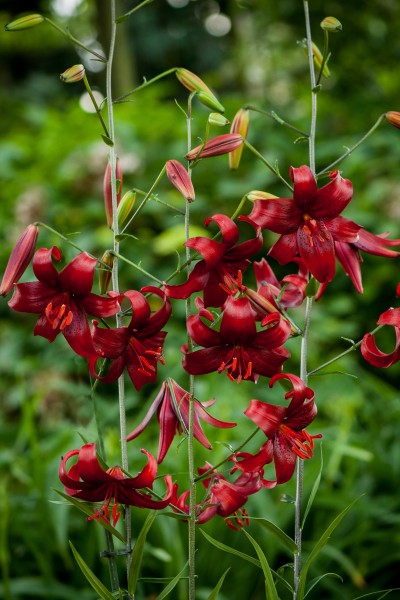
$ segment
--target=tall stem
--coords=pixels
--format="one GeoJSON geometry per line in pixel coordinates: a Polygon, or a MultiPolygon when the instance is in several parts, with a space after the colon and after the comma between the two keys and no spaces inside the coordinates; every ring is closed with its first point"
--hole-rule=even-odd
{"type": "Polygon", "coordinates": [[[311,28],[310,24],[308,0],[303,0],[305,18],[307,41],[307,46],[309,63],[311,94],[311,99],[312,107],[309,140],[309,156],[310,168],[315,175],[315,136],[316,128],[317,106],[317,97],[316,82],[312,47],[311,28]]]}
{"type": "MultiPolygon", "coordinates": [[[[190,503],[190,518],[188,524],[188,547],[189,569],[189,600],[195,600],[196,576],[196,565],[195,561],[196,543],[196,487],[195,476],[194,453],[194,375],[189,375],[189,392],[190,396],[188,438],[188,460],[190,503]]],[[[188,153],[191,148],[191,125],[192,97],[190,94],[188,103],[187,124],[187,139],[188,153]]],[[[190,203],[186,201],[185,226],[185,237],[187,241],[190,236],[190,203]]],[[[186,322],[191,313],[190,298],[186,299],[186,322]]],[[[186,260],[188,263],[187,269],[190,270],[190,248],[186,247],[186,260]]],[[[192,351],[192,341],[188,335],[188,350],[192,351]]],[[[188,172],[190,177],[191,172],[188,166],[188,172]]]]}
{"type": "MultiPolygon", "coordinates": [[[[119,249],[118,234],[119,236],[117,209],[116,155],[115,144],[115,137],[114,116],[112,96],[112,73],[116,36],[116,21],[115,0],[111,0],[110,4],[111,32],[109,54],[107,64],[106,81],[108,119],[108,127],[110,139],[113,142],[109,149],[109,158],[111,169],[111,181],[112,201],[114,244],[114,260],[112,272],[112,277],[113,291],[119,292],[118,259],[119,249]]],[[[126,436],[127,436],[126,423],[125,391],[123,374],[118,380],[118,395],[120,422],[121,448],[121,455],[122,467],[125,471],[129,472],[126,436]]],[[[125,511],[126,542],[127,546],[127,570],[129,574],[130,561],[131,539],[131,518],[130,507],[126,506],[125,511]]],[[[121,328],[122,322],[122,311],[116,315],[116,326],[121,328]]]]}

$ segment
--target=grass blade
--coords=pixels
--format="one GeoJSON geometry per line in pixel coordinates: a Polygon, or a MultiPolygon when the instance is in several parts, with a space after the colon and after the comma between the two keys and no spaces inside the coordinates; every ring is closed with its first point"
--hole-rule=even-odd
{"type": "Polygon", "coordinates": [[[304,514],[302,521],[302,529],[304,528],[305,522],[319,488],[320,483],[322,475],[323,466],[323,462],[322,443],[320,445],[320,467],[319,472],[316,478],[311,491],[304,514]]]}
{"type": "Polygon", "coordinates": [[[270,567],[264,553],[259,545],[250,534],[243,530],[244,533],[251,543],[255,549],[257,553],[264,575],[265,579],[266,595],[266,600],[279,600],[279,599],[274,581],[270,567]]]}
{"type": "Polygon", "coordinates": [[[76,561],[82,572],[85,577],[94,590],[98,593],[103,600],[115,600],[114,596],[111,593],[103,584],[92,571],[70,541],[70,545],[76,561]]]}
{"type": "Polygon", "coordinates": [[[147,517],[141,530],[137,538],[131,557],[131,563],[128,578],[128,592],[133,596],[135,592],[143,556],[145,543],[148,531],[149,531],[157,515],[156,511],[151,511],[147,517]]]}
{"type": "Polygon", "coordinates": [[[217,600],[218,594],[223,584],[225,578],[230,569],[230,566],[224,573],[211,593],[207,600],[217,600]]]}
{"type": "Polygon", "coordinates": [[[187,561],[183,568],[171,581],[161,593],[157,596],[155,600],[164,600],[168,595],[175,587],[178,583],[182,577],[182,575],[186,569],[187,565],[188,565],[188,561],[187,561]]]}
{"type": "Polygon", "coordinates": [[[291,553],[297,554],[298,550],[297,546],[293,540],[281,529],[269,520],[263,518],[253,517],[249,517],[250,520],[258,523],[274,535],[291,553]]]}
{"type": "Polygon", "coordinates": [[[212,544],[219,549],[231,554],[235,555],[251,563],[260,568],[261,568],[261,562],[248,555],[222,543],[216,540],[200,528],[200,531],[205,538],[212,544]]]}

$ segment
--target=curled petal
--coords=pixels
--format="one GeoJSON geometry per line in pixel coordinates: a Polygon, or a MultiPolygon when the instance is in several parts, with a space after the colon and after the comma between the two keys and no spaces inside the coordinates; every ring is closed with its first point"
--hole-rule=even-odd
{"type": "Polygon", "coordinates": [[[302,212],[296,205],[293,199],[285,198],[274,198],[266,200],[256,200],[248,219],[250,219],[259,226],[280,234],[287,234],[296,230],[301,222],[302,212]]]}
{"type": "Polygon", "coordinates": [[[232,245],[236,244],[239,238],[239,231],[237,226],[232,219],[227,216],[223,214],[217,214],[210,217],[205,220],[205,225],[208,226],[211,221],[215,222],[218,226],[220,230],[222,235],[222,239],[224,244],[232,245]]]}
{"type": "Polygon", "coordinates": [[[374,336],[368,333],[363,337],[361,348],[362,355],[371,365],[381,368],[388,368],[400,360],[400,308],[395,309],[390,309],[381,315],[378,321],[378,325],[392,325],[395,329],[396,340],[394,350],[390,353],[383,353],[377,346],[374,336]]]}
{"type": "Polygon", "coordinates": [[[94,273],[95,267],[98,260],[90,256],[85,251],[76,256],[67,266],[62,269],[58,275],[61,286],[63,290],[67,290],[79,296],[84,296],[90,293],[93,285],[94,273]]]}
{"type": "Polygon", "coordinates": [[[292,167],[290,169],[290,174],[291,178],[294,183],[294,191],[293,196],[296,206],[303,212],[308,211],[311,203],[311,200],[317,192],[317,184],[314,176],[311,170],[306,164],[298,168],[292,167]]]}
{"type": "Polygon", "coordinates": [[[357,248],[370,254],[381,256],[394,257],[399,256],[399,252],[387,249],[390,246],[400,246],[400,240],[398,239],[392,240],[386,239],[389,234],[387,233],[375,235],[363,229],[360,229],[358,239],[355,244],[357,248]]]}
{"type": "Polygon", "coordinates": [[[346,207],[352,199],[353,191],[353,185],[349,180],[342,178],[338,170],[330,172],[331,181],[317,191],[310,205],[310,209],[315,219],[332,219],[338,216],[346,207]]]}
{"type": "Polygon", "coordinates": [[[44,248],[38,249],[34,255],[33,260],[33,271],[38,280],[49,286],[54,287],[59,286],[59,275],[53,263],[52,259],[53,259],[59,262],[62,256],[60,250],[55,246],[50,249],[44,248]]]}
{"type": "Polygon", "coordinates": [[[358,249],[353,245],[339,242],[335,242],[336,255],[344,271],[350,278],[356,290],[361,294],[363,293],[361,266],[362,261],[358,249]]]}
{"type": "Polygon", "coordinates": [[[157,473],[157,463],[155,459],[151,454],[151,453],[144,449],[141,449],[141,452],[147,456],[148,462],[140,473],[135,477],[124,480],[124,485],[128,488],[137,488],[152,487],[157,473]]]}
{"type": "Polygon", "coordinates": [[[269,255],[276,259],[280,264],[286,264],[289,262],[293,261],[298,251],[297,242],[297,231],[292,232],[281,236],[269,251],[269,255]]]}

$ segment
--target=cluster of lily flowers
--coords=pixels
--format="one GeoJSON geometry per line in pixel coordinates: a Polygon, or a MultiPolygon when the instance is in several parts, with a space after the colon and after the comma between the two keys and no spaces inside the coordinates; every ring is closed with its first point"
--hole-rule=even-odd
{"type": "MultiPolygon", "coordinates": [[[[310,276],[319,282],[318,299],[334,277],[337,258],[358,292],[362,293],[361,251],[385,257],[399,256],[391,247],[400,245],[400,240],[388,240],[386,234],[375,236],[341,214],[352,198],[352,184],[337,171],[330,173],[330,182],[318,189],[316,180],[309,167],[291,168],[293,198],[276,198],[262,192],[252,192],[253,208],[249,215],[238,217],[251,230],[253,237],[239,243],[240,232],[236,223],[226,215],[216,214],[206,220],[204,225],[214,224],[220,232],[213,238],[199,236],[189,239],[184,245],[193,250],[197,261],[186,282],[178,285],[147,286],[140,289],[99,295],[92,292],[97,259],[83,251],[59,271],[55,265],[63,259],[58,247],[36,249],[38,226],[30,224],[14,247],[0,286],[0,294],[4,296],[13,290],[9,305],[14,311],[39,315],[33,332],[53,342],[60,333],[75,353],[88,360],[88,368],[91,376],[107,384],[117,381],[126,371],[136,391],[157,380],[159,364],[164,364],[163,349],[167,332],[163,330],[172,314],[172,299],[186,299],[197,293],[202,293],[194,300],[198,312],[189,316],[186,328],[193,344],[182,346],[184,370],[191,375],[225,373],[232,382],[256,381],[261,377],[270,378],[269,386],[273,387],[277,381],[286,380],[286,405],[277,405],[254,399],[243,413],[265,433],[266,440],[255,454],[242,451],[230,454],[232,465],[228,479],[208,463],[197,470],[205,490],[205,496],[196,509],[197,523],[204,523],[218,513],[234,529],[247,523],[246,503],[249,496],[263,489],[287,482],[293,475],[297,459],[312,458],[315,438],[306,429],[316,417],[317,409],[313,391],[297,375],[281,372],[290,352],[283,346],[292,334],[299,334],[286,309],[300,306],[305,299],[310,276]],[[251,258],[263,251],[263,228],[280,236],[268,253],[281,264],[296,263],[296,271],[278,281],[265,257],[252,263],[251,258]],[[130,323],[116,327],[104,326],[104,320],[121,312],[123,302],[128,307],[123,313],[130,323]],[[251,265],[258,288],[254,289],[243,284],[245,272],[251,265]],[[17,283],[31,262],[36,281],[17,283]],[[275,469],[275,479],[264,478],[264,467],[272,462],[275,469]],[[158,296],[161,306],[153,313],[148,299],[149,295],[158,296]]],[[[176,434],[189,431],[189,403],[194,402],[194,438],[206,448],[212,448],[199,421],[218,428],[233,428],[237,423],[220,421],[206,410],[215,400],[203,404],[169,377],[163,383],[145,418],[126,438],[130,442],[142,433],[156,412],[159,423],[159,443],[157,460],[148,450],[141,450],[148,462],[134,478],[119,467],[106,468],[96,453],[96,444],[90,443],[66,453],[60,464],[59,477],[69,496],[101,505],[90,518],[117,524],[120,515],[119,504],[144,508],[162,509],[168,506],[184,515],[189,514],[189,491],[179,492],[170,475],[164,477],[166,490],[163,497],[153,492],[158,466],[164,459],[176,434]]],[[[396,332],[396,348],[390,355],[380,351],[373,336],[366,333],[361,348],[364,357],[374,366],[387,367],[400,360],[400,309],[391,309],[382,314],[378,323],[393,326],[396,332]]],[[[201,147],[192,157],[213,155],[237,149],[241,137],[233,132],[201,147]]],[[[189,179],[177,161],[169,161],[167,172],[170,179],[189,201],[194,197],[189,179]]]]}

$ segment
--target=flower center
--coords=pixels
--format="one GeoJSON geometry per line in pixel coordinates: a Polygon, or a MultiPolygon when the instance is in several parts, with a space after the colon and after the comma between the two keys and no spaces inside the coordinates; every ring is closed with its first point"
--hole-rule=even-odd
{"type": "Polygon", "coordinates": [[[104,501],[100,508],[95,511],[94,514],[87,518],[87,521],[96,520],[96,521],[103,520],[105,523],[110,524],[110,517],[109,506],[112,499],[114,498],[114,502],[111,514],[113,527],[115,527],[122,513],[118,509],[117,491],[118,489],[117,481],[122,479],[126,478],[120,467],[116,466],[117,467],[112,467],[107,470],[107,474],[108,474],[117,480],[116,482],[110,482],[106,491],[106,496],[104,501]]]}
{"type": "Polygon", "coordinates": [[[291,445],[292,443],[291,449],[294,453],[302,459],[308,459],[313,457],[314,441],[315,438],[320,438],[323,436],[319,434],[311,436],[306,430],[296,431],[293,430],[289,427],[287,425],[281,424],[279,428],[280,432],[291,445]]]}
{"type": "Polygon", "coordinates": [[[73,319],[73,315],[72,311],[68,309],[67,298],[65,298],[65,303],[61,303],[54,307],[51,301],[48,305],[45,310],[45,315],[48,321],[51,325],[54,330],[58,328],[62,331],[69,325],[71,324],[73,319]]]}
{"type": "Polygon", "coordinates": [[[132,349],[135,353],[140,365],[138,372],[150,378],[155,371],[156,371],[156,367],[150,361],[154,362],[156,364],[159,360],[164,366],[165,362],[162,352],[161,346],[155,350],[147,348],[138,339],[133,336],[131,336],[129,340],[129,344],[132,349]],[[145,356],[146,354],[148,358],[145,356]]]}
{"type": "Polygon", "coordinates": [[[321,220],[317,221],[309,215],[306,212],[303,216],[303,221],[302,230],[306,233],[309,245],[312,247],[314,246],[314,237],[321,243],[331,240],[326,226],[321,220]]]}
{"type": "Polygon", "coordinates": [[[246,525],[249,527],[250,523],[247,510],[243,508],[238,509],[240,510],[234,512],[231,517],[228,517],[225,521],[226,525],[233,530],[238,531],[246,525]],[[237,525],[232,524],[232,517],[234,517],[234,520],[237,525]]]}
{"type": "Polygon", "coordinates": [[[230,351],[224,361],[222,361],[218,369],[218,374],[223,371],[227,371],[227,375],[231,381],[237,380],[238,384],[244,379],[249,379],[252,374],[252,361],[245,362],[243,358],[242,350],[241,346],[234,346],[230,351]]]}

